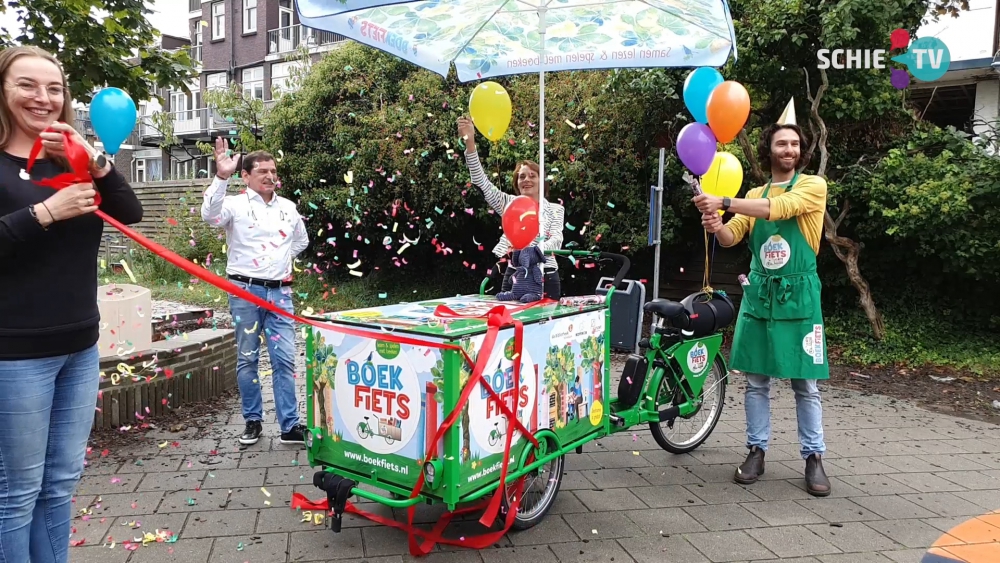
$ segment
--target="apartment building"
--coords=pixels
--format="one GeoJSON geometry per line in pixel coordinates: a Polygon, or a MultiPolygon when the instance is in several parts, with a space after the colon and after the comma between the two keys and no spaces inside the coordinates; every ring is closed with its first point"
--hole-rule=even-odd
{"type": "Polygon", "coordinates": [[[989,128],[1000,119],[1000,0],[969,0],[969,9],[960,13],[958,18],[942,16],[939,21],[925,24],[918,32],[918,36],[934,36],[942,40],[949,49],[951,61],[947,72],[938,80],[931,82],[914,81],[910,87],[910,100],[925,119],[941,126],[951,126],[976,136],[990,136],[989,128]]]}
{"type": "Polygon", "coordinates": [[[116,157],[116,165],[123,169],[128,166],[133,182],[209,177],[214,174],[214,163],[196,148],[196,142],[209,142],[219,135],[227,135],[232,126],[213,109],[206,107],[205,92],[238,83],[244,96],[261,100],[268,106],[292,86],[289,80],[301,47],[306,49],[313,62],[325,53],[342,45],[347,40],[339,35],[303,27],[299,22],[293,0],[186,0],[188,4],[190,37],[162,36],[162,48],[168,50],[187,49],[198,66],[198,77],[188,85],[190,92],[165,90],[158,93],[164,101],[162,105],[154,99],[139,103],[139,120],[133,150],[122,149],[116,157]],[[179,145],[162,149],[163,133],[155,125],[152,115],[163,111],[170,117],[179,145]]]}

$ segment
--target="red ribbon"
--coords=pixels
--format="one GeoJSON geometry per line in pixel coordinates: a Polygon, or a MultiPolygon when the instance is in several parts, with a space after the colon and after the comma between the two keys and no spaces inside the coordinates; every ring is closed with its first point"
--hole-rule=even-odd
{"type": "MultiPolygon", "coordinates": [[[[121,223],[98,208],[96,215],[145,248],[188,273],[220,289],[276,314],[304,324],[339,333],[417,346],[459,351],[474,369],[449,417],[440,425],[424,459],[432,459],[445,432],[454,425],[477,383],[483,386],[512,425],[508,424],[499,485],[479,522],[488,527],[494,523],[504,494],[512,439],[515,426],[537,449],[538,441],[521,423],[505,402],[501,400],[483,375],[500,329],[513,325],[515,333],[515,352],[520,360],[523,328],[522,323],[513,318],[512,314],[530,307],[549,304],[552,300],[546,300],[510,310],[499,304],[482,316],[463,316],[446,307],[439,306],[436,315],[455,318],[486,318],[488,330],[475,363],[460,346],[313,321],[288,312],[200,266],[196,265],[121,223]]],[[[415,504],[408,507],[408,523],[404,524],[360,510],[348,503],[348,511],[382,524],[407,531],[411,555],[427,555],[437,543],[482,549],[496,543],[513,526],[523,487],[523,477],[518,484],[502,530],[456,540],[442,537],[441,533],[454,516],[481,508],[484,503],[444,514],[431,532],[413,527],[415,504]],[[422,543],[417,543],[415,536],[426,538],[422,543]]],[[[89,153],[75,141],[73,134],[63,132],[64,149],[72,171],[35,183],[58,190],[80,183],[93,183],[89,170],[89,153]]],[[[326,500],[315,504],[296,492],[292,500],[292,508],[305,507],[327,510],[326,500]]],[[[27,168],[29,173],[42,148],[40,137],[31,150],[27,168]]],[[[424,475],[422,470],[409,498],[415,498],[423,487],[424,475]]],[[[520,361],[515,361],[515,385],[519,385],[520,361]]],[[[99,193],[95,198],[95,205],[100,203],[99,193]]]]}

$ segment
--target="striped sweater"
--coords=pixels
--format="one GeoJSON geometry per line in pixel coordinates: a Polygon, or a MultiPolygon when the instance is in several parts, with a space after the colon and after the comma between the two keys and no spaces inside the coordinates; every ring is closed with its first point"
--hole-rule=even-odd
{"type": "MultiPolygon", "coordinates": [[[[472,183],[481,190],[489,206],[500,215],[517,196],[500,191],[487,177],[476,152],[466,152],[465,156],[467,165],[470,172],[472,183]]],[[[561,249],[563,242],[563,227],[565,211],[563,206],[557,203],[553,203],[543,198],[544,227],[544,238],[539,246],[544,252],[561,249]]],[[[492,251],[499,258],[507,254],[513,247],[504,234],[492,251]]],[[[558,265],[554,256],[547,254],[545,264],[546,269],[557,270],[558,265]]],[[[531,246],[535,246],[538,242],[532,242],[531,246]]]]}

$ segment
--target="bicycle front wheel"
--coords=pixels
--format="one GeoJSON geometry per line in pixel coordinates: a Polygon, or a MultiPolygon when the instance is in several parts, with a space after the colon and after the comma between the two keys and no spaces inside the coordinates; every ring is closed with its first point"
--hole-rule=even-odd
{"type": "MultiPolygon", "coordinates": [[[[722,363],[717,359],[707,374],[699,397],[692,398],[699,408],[691,415],[661,422],[650,422],[651,432],[655,440],[664,450],[676,454],[688,453],[700,446],[713,431],[721,417],[725,397],[726,379],[722,363]]],[[[681,389],[688,388],[685,378],[676,382],[668,372],[661,379],[656,397],[657,410],[661,411],[673,405],[679,405],[685,402],[688,396],[681,389]]]]}

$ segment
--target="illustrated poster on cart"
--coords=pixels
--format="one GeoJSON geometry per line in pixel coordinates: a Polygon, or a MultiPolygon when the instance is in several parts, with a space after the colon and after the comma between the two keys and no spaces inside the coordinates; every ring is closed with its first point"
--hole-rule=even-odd
{"type": "MultiPolygon", "coordinates": [[[[602,422],[605,411],[603,386],[605,321],[603,312],[595,311],[549,321],[524,325],[519,388],[514,387],[514,330],[508,329],[501,330],[487,364],[485,375],[496,393],[514,411],[522,425],[532,432],[545,428],[554,429],[562,444],[589,433],[602,422]]],[[[462,414],[461,483],[471,485],[490,483],[499,478],[508,422],[495,401],[481,386],[472,392],[467,412],[462,414]]],[[[514,463],[527,441],[515,430],[512,443],[514,463]]],[[[486,335],[478,335],[469,339],[472,347],[477,352],[486,335]]]]}
{"type": "Polygon", "coordinates": [[[420,462],[441,421],[442,405],[434,399],[439,390],[434,384],[434,375],[441,366],[441,349],[407,345],[316,329],[314,338],[313,373],[314,396],[313,413],[314,424],[336,443],[335,451],[344,458],[338,461],[368,474],[373,467],[380,477],[401,484],[415,484],[421,470],[420,462]]]}
{"type": "MultiPolygon", "coordinates": [[[[446,373],[441,349],[406,345],[315,329],[313,361],[314,406],[312,423],[333,440],[338,461],[367,474],[374,467],[381,478],[403,485],[415,483],[425,454],[438,427],[445,418],[443,389],[448,385],[465,386],[473,369],[464,362],[454,373],[446,373]]],[[[514,386],[514,332],[512,328],[500,330],[484,374],[493,389],[531,432],[551,427],[564,443],[593,431],[603,421],[604,312],[594,311],[523,326],[520,385],[514,386]]],[[[444,452],[442,439],[438,446],[439,456],[457,456],[461,463],[460,482],[471,488],[498,480],[508,421],[495,401],[482,386],[477,386],[455,424],[460,433],[458,452],[444,452]]],[[[459,341],[471,358],[476,361],[485,333],[459,341]]],[[[528,441],[515,431],[512,450],[515,460],[528,441]]]]}

